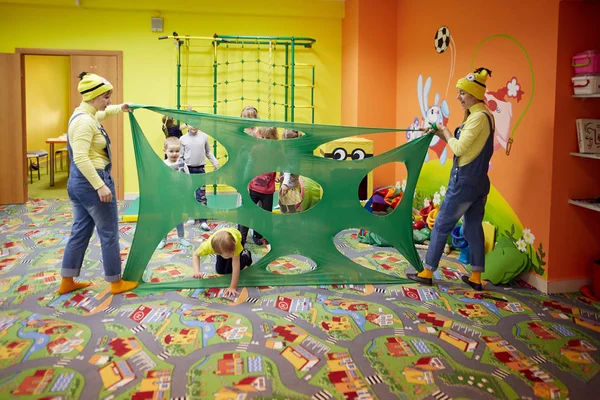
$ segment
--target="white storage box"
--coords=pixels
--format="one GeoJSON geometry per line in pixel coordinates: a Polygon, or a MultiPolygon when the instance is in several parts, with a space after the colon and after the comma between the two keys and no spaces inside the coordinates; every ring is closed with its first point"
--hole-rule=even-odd
{"type": "Polygon", "coordinates": [[[573,90],[575,95],[597,94],[600,93],[600,75],[580,75],[572,78],[573,90]]]}
{"type": "Polygon", "coordinates": [[[577,134],[580,153],[593,153],[600,154],[600,120],[596,119],[576,119],[577,130],[577,134]]]}

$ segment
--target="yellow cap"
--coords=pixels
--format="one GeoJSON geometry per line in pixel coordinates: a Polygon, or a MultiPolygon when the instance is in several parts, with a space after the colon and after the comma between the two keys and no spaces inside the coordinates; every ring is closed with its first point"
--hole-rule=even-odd
{"type": "Polygon", "coordinates": [[[82,72],[79,76],[80,80],[78,87],[78,91],[83,97],[83,101],[89,101],[113,89],[113,86],[104,78],[98,75],[86,72],[82,72]]]}
{"type": "Polygon", "coordinates": [[[464,78],[459,79],[456,85],[457,88],[463,90],[478,99],[483,101],[486,88],[486,82],[489,75],[491,77],[492,72],[486,68],[477,68],[474,72],[469,74],[464,78]]]}

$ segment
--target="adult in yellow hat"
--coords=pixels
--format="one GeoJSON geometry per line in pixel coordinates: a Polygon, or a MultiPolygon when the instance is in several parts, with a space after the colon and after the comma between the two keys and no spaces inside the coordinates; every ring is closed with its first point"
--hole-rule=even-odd
{"type": "Polygon", "coordinates": [[[484,235],[482,225],[487,197],[490,190],[490,183],[488,175],[489,163],[493,153],[494,119],[484,102],[487,78],[491,76],[491,70],[484,68],[480,68],[457,81],[457,99],[465,113],[462,125],[452,134],[447,127],[438,125],[426,133],[434,133],[448,143],[454,154],[454,159],[447,191],[433,228],[425,262],[424,270],[417,274],[407,274],[408,278],[423,284],[432,285],[433,274],[438,267],[447,238],[461,217],[463,218],[463,232],[470,249],[471,276],[462,276],[462,280],[476,290],[482,290],[481,275],[485,267],[484,235]]]}
{"type": "Polygon", "coordinates": [[[118,213],[114,183],[111,176],[111,162],[110,139],[100,121],[108,117],[124,112],[131,112],[129,104],[111,105],[111,97],[114,87],[104,78],[95,74],[83,72],[79,76],[78,92],[82,95],[82,102],[74,111],[69,121],[67,139],[67,145],[70,158],[70,173],[67,184],[68,194],[73,206],[73,224],[70,237],[65,249],[61,272],[62,279],[58,292],[63,294],[89,286],[91,282],[73,281],[79,276],[85,252],[95,227],[100,238],[105,280],[111,283],[111,290],[114,295],[137,287],[137,282],[130,282],[121,280],[121,266],[118,225],[118,213]]]}

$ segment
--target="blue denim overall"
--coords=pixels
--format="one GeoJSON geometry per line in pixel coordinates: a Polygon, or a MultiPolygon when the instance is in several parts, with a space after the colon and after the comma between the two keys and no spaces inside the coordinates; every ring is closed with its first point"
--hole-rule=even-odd
{"type": "MultiPolygon", "coordinates": [[[[112,202],[101,202],[98,193],[73,162],[73,152],[67,135],[67,144],[70,160],[70,174],[67,185],[68,194],[73,206],[73,223],[70,238],[65,249],[61,272],[61,277],[79,277],[84,256],[95,226],[100,239],[105,280],[109,282],[115,282],[121,280],[121,264],[118,225],[118,211],[114,183],[111,176],[111,164],[110,140],[103,126],[99,125],[99,129],[106,139],[106,146],[105,150],[109,159],[109,164],[102,170],[97,170],[98,174],[112,193],[112,202]]],[[[71,117],[69,124],[76,118],[85,113],[79,113],[71,117]]]]}
{"type": "MultiPolygon", "coordinates": [[[[448,236],[463,215],[463,232],[470,249],[470,257],[471,271],[483,273],[485,266],[484,235],[482,225],[487,197],[490,190],[490,181],[488,175],[489,163],[493,153],[494,128],[490,116],[485,112],[490,128],[490,133],[480,154],[470,163],[461,167],[458,166],[458,157],[454,156],[453,164],[446,194],[433,228],[425,262],[425,268],[433,271],[437,270],[448,236]]],[[[458,140],[464,124],[455,130],[455,136],[458,140]]]]}

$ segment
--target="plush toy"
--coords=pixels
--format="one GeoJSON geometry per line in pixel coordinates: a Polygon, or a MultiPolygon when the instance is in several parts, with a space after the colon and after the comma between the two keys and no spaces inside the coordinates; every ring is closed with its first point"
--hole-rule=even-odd
{"type": "Polygon", "coordinates": [[[451,234],[452,238],[452,246],[460,250],[460,254],[458,258],[459,261],[464,264],[470,264],[470,249],[468,243],[464,237],[463,229],[463,225],[457,225],[453,230],[451,234]]]}
{"type": "Polygon", "coordinates": [[[526,254],[517,249],[513,241],[509,238],[504,236],[500,236],[494,249],[485,255],[485,272],[483,272],[481,278],[490,282],[496,285],[501,284],[507,284],[522,273],[530,270],[530,261],[526,254]]]}
{"type": "MultiPolygon", "coordinates": [[[[380,247],[390,247],[391,245],[378,235],[365,229],[361,229],[358,234],[358,242],[373,245],[380,247]]],[[[421,244],[430,239],[431,232],[426,226],[422,229],[418,230],[413,230],[413,242],[416,244],[421,244]]]]}
{"type": "Polygon", "coordinates": [[[301,190],[302,200],[297,206],[297,212],[308,210],[321,200],[322,196],[322,189],[320,185],[313,180],[309,178],[305,177],[300,177],[300,186],[301,190]]]}

